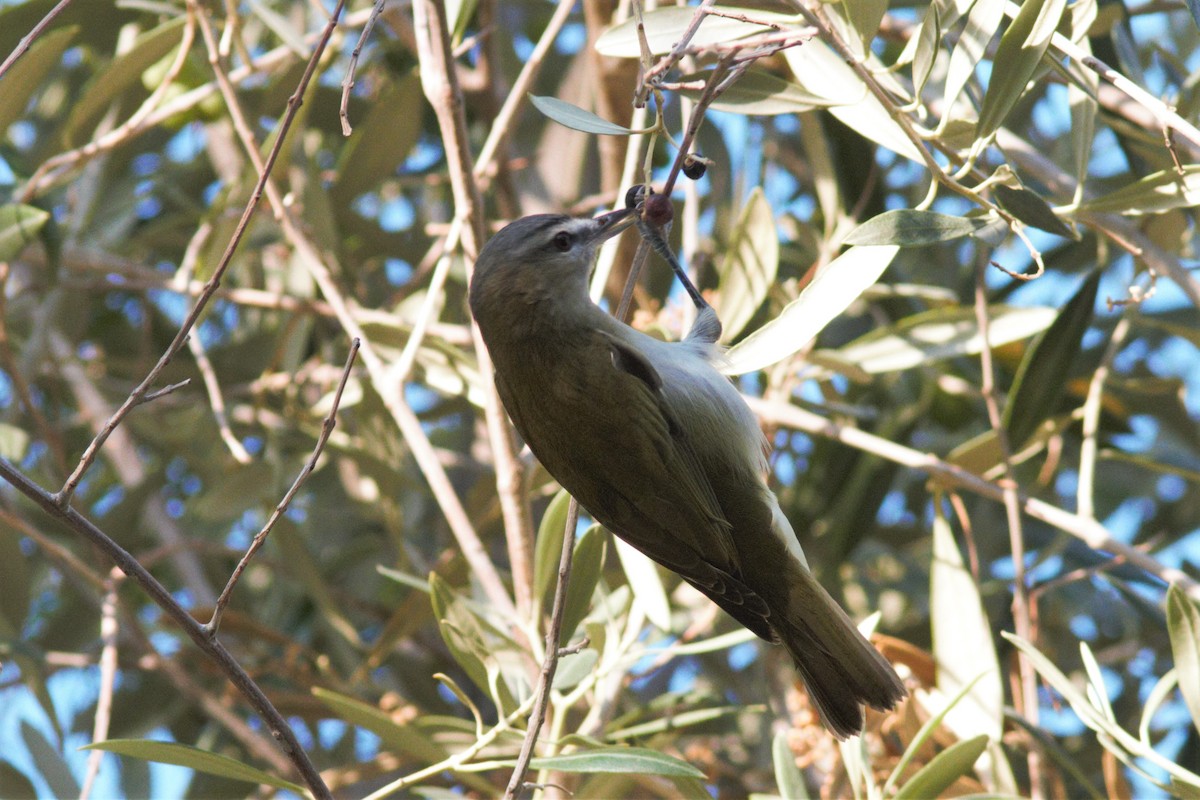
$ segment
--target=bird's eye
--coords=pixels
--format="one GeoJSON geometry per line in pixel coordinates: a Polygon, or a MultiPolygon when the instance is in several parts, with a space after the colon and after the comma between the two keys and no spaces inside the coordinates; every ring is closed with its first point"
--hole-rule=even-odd
{"type": "Polygon", "coordinates": [[[568,252],[572,247],[574,243],[574,237],[568,232],[564,231],[560,231],[553,237],[553,244],[556,249],[561,252],[568,252]]]}

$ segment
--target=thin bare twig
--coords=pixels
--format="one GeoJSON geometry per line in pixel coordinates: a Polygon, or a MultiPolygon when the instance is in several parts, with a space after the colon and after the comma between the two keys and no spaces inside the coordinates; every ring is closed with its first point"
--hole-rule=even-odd
{"type": "MultiPolygon", "coordinates": [[[[118,664],[117,638],[119,630],[118,613],[118,590],[123,574],[114,566],[106,581],[107,585],[101,610],[100,633],[102,648],[99,662],[100,670],[99,690],[93,727],[92,742],[105,741],[108,737],[118,664]]],[[[89,752],[84,780],[78,800],[86,800],[90,794],[105,754],[101,749],[89,752]]]]}
{"type": "Polygon", "coordinates": [[[382,13],[386,0],[376,0],[373,6],[350,58],[342,84],[342,91],[339,109],[339,114],[343,135],[348,137],[353,132],[349,119],[348,106],[351,92],[354,86],[358,63],[361,53],[378,17],[382,13]]]}
{"type": "Polygon", "coordinates": [[[29,48],[36,39],[72,1],[70,0],[60,0],[34,27],[29,33],[20,40],[18,44],[0,66],[0,79],[11,67],[29,48]]]}
{"type": "Polygon", "coordinates": [[[5,459],[0,459],[0,476],[50,515],[95,546],[129,577],[135,580],[146,593],[193,641],[226,676],[262,718],[276,740],[316,798],[323,800],[332,800],[331,794],[290,727],[261,689],[220,642],[208,636],[206,631],[176,600],[172,594],[129,553],[89,520],[70,507],[60,505],[58,498],[31,481],[5,459]]]}
{"type": "MultiPolygon", "coordinates": [[[[288,101],[286,111],[279,124],[276,139],[261,170],[254,190],[244,209],[237,226],[203,293],[186,316],[175,337],[157,363],[105,425],[86,450],[68,480],[55,496],[59,506],[67,507],[79,482],[112,432],[135,406],[182,347],[191,329],[203,312],[225,273],[256,209],[275,162],[287,138],[286,134],[292,124],[303,100],[304,94],[336,25],[345,0],[339,0],[332,12],[295,91],[288,101]]],[[[195,12],[197,20],[206,12],[201,8],[195,12]]]]}
{"type": "Polygon", "coordinates": [[[321,429],[311,455],[288,491],[280,501],[261,530],[256,534],[246,552],[235,568],[225,588],[217,599],[210,621],[203,626],[212,637],[217,634],[224,611],[230,600],[233,589],[250,561],[265,542],[268,535],[288,507],[301,487],[313,471],[336,424],[336,414],[361,343],[355,338],[351,344],[340,381],[333,395],[330,409],[322,423],[321,429]]]}
{"type": "Polygon", "coordinates": [[[562,622],[575,542],[575,530],[578,524],[579,506],[573,497],[569,504],[552,610],[545,638],[545,652],[533,709],[530,716],[524,740],[505,792],[505,800],[515,800],[523,786],[540,730],[546,713],[552,684],[558,663],[562,622]]]}

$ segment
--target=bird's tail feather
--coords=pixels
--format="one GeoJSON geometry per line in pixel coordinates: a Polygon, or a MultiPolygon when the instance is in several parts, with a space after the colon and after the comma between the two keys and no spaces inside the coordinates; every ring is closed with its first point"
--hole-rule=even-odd
{"type": "Polygon", "coordinates": [[[882,710],[893,708],[907,693],[891,665],[864,637],[847,615],[816,580],[807,569],[797,564],[793,569],[795,576],[790,580],[788,604],[782,620],[775,621],[774,627],[801,675],[810,697],[826,727],[840,739],[860,733],[864,725],[863,704],[882,710]]]}

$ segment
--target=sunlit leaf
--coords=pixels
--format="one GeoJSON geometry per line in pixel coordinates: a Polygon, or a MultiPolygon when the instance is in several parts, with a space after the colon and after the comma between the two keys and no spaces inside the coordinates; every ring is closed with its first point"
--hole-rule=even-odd
{"type": "Polygon", "coordinates": [[[405,753],[423,762],[435,763],[447,757],[448,753],[440,746],[435,743],[414,725],[398,723],[388,714],[374,706],[321,687],[313,687],[312,692],[341,719],[373,733],[380,737],[383,748],[395,753],[405,753]]]}
{"type": "Polygon", "coordinates": [[[1195,727],[1200,731],[1200,610],[1177,584],[1171,584],[1167,594],[1167,623],[1179,686],[1195,727]]]}
{"type": "Polygon", "coordinates": [[[826,326],[882,275],[899,250],[896,246],[875,247],[853,247],[823,267],[796,300],[787,305],[777,317],[757,330],[727,352],[727,360],[722,371],[733,376],[765,368],[794,354],[806,345],[826,326]]]}
{"type": "Polygon", "coordinates": [[[724,326],[723,338],[730,341],[739,334],[765,300],[775,281],[779,259],[779,244],[773,212],[761,187],[755,187],[740,214],[718,270],[718,290],[721,320],[724,326]]]}
{"type": "Polygon", "coordinates": [[[952,107],[966,85],[974,76],[975,70],[999,28],[1004,12],[1005,0],[975,0],[971,6],[965,27],[951,53],[945,86],[943,103],[947,111],[952,107]]]}
{"type": "Polygon", "coordinates": [[[671,627],[671,614],[670,605],[656,564],[641,552],[618,537],[614,542],[617,553],[628,583],[636,601],[640,604],[650,622],[663,631],[669,631],[671,627]]]}
{"type": "Polygon", "coordinates": [[[844,0],[844,7],[846,16],[853,29],[857,33],[863,44],[869,43],[878,31],[880,23],[889,6],[887,0],[844,0]]]}
{"type": "MultiPolygon", "coordinates": [[[[692,22],[696,8],[668,6],[644,14],[645,33],[651,53],[657,55],[669,52],[682,37],[692,22]]],[[[715,44],[722,44],[752,35],[771,32],[773,28],[728,17],[706,16],[691,42],[692,46],[699,47],[715,44]]],[[[640,58],[641,52],[638,40],[636,19],[632,16],[624,22],[605,31],[596,41],[595,48],[600,55],[629,58],[640,58]]],[[[721,10],[778,25],[796,24],[796,17],[773,12],[716,6],[713,10],[721,10]]]]}
{"type": "Polygon", "coordinates": [[[939,3],[931,2],[928,7],[917,37],[912,69],[915,91],[919,95],[928,80],[941,47],[942,36],[939,3]]]}
{"type": "Polygon", "coordinates": [[[603,135],[629,135],[634,131],[604,119],[594,113],[557,98],[529,95],[531,102],[542,114],[567,127],[584,132],[603,135]]]}
{"type": "MultiPolygon", "coordinates": [[[[712,109],[732,113],[761,116],[797,113],[830,106],[833,102],[821,96],[807,91],[797,83],[787,81],[769,72],[750,69],[718,97],[711,105],[712,109]]],[[[710,73],[701,72],[683,76],[679,82],[693,82],[707,79],[710,73]]],[[[686,89],[681,93],[697,100],[702,92],[698,89],[686,89]]]]}
{"type": "Polygon", "coordinates": [[[1011,110],[1025,93],[1026,85],[1033,76],[1066,7],[1066,0],[1024,0],[1016,16],[1002,36],[993,60],[993,68],[980,113],[977,128],[977,136],[982,139],[990,136],[1001,126],[1011,110]]]}
{"type": "MultiPolygon", "coordinates": [[[[890,326],[878,329],[830,353],[840,361],[852,364],[863,371],[873,374],[904,370],[927,363],[965,355],[975,355],[982,351],[984,340],[979,330],[974,310],[968,308],[949,307],[934,309],[905,318],[890,326]]],[[[1024,307],[996,306],[990,308],[989,343],[994,347],[1030,337],[1046,329],[1056,317],[1056,309],[1045,307],[1024,307]]]]}
{"type": "Polygon", "coordinates": [[[949,241],[969,235],[988,223],[987,218],[969,218],[946,215],[931,211],[907,209],[897,209],[885,212],[861,224],[847,235],[845,243],[849,245],[887,245],[914,246],[949,241]]]}
{"type": "Polygon", "coordinates": [[[776,783],[780,796],[789,800],[806,800],[810,797],[804,777],[796,763],[796,756],[789,744],[789,738],[787,732],[779,731],[772,740],[772,757],[776,783]]]}
{"type": "Polygon", "coordinates": [[[594,748],[589,750],[566,754],[532,759],[530,764],[533,769],[548,769],[573,773],[629,773],[703,779],[705,774],[688,763],[657,751],[645,748],[612,746],[594,748]]]}
{"type": "Polygon", "coordinates": [[[155,762],[183,766],[197,771],[230,779],[280,788],[302,795],[308,795],[304,787],[248,765],[235,759],[180,743],[142,739],[114,739],[82,746],[86,750],[99,750],[155,762]]]}
{"type": "Polygon", "coordinates": [[[1086,201],[1079,206],[1078,211],[1137,215],[1160,212],[1176,208],[1184,208],[1200,205],[1200,165],[1188,165],[1183,167],[1183,175],[1170,168],[1148,176],[1108,194],[1086,201]]]}
{"type": "Polygon", "coordinates": [[[895,796],[896,800],[920,800],[924,798],[940,797],[956,780],[970,773],[975,763],[987,747],[989,737],[981,735],[970,739],[957,742],[936,755],[898,790],[895,796]]]}

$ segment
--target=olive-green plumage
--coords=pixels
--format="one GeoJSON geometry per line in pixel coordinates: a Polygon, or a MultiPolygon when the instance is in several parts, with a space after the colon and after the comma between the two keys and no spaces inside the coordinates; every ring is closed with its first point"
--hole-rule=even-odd
{"type": "Polygon", "coordinates": [[[862,731],[863,703],[879,709],[891,708],[906,693],[897,675],[811,575],[797,540],[762,476],[767,469],[765,443],[751,411],[729,381],[713,367],[719,324],[711,309],[704,309],[685,341],[666,344],[613,319],[588,299],[587,284],[597,245],[632,222],[629,212],[614,212],[592,220],[542,214],[517,220],[495,235],[480,252],[470,288],[470,305],[494,364],[499,395],[517,429],[547,470],[603,525],[654,560],[679,574],[758,636],[787,647],[825,724],[839,739],[862,731]]]}

